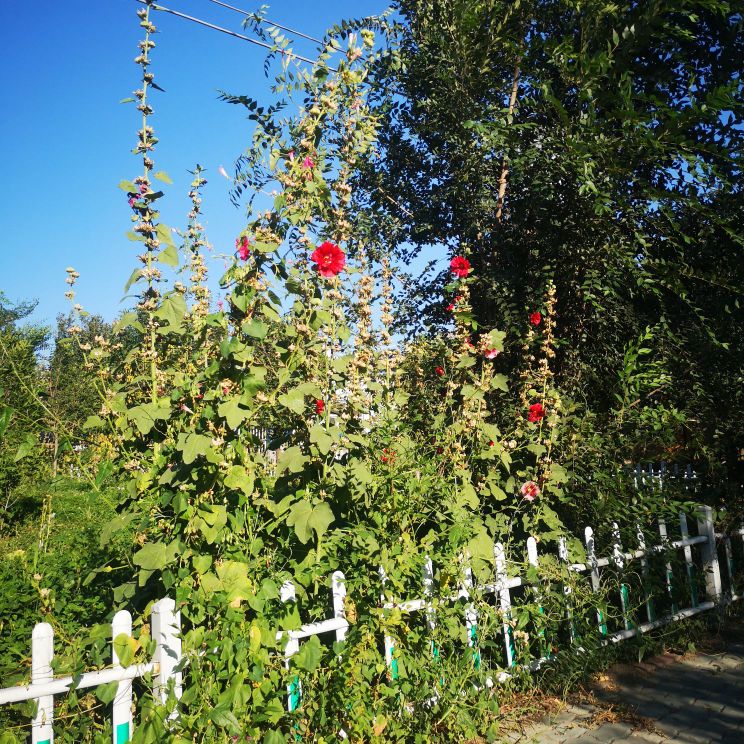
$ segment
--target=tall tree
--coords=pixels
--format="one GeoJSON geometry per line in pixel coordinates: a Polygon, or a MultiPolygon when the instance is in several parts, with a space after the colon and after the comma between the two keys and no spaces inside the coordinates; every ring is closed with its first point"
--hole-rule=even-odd
{"type": "MultiPolygon", "coordinates": [[[[741,158],[744,130],[742,0],[664,0],[616,3],[557,0],[400,0],[397,7],[403,17],[402,62],[381,70],[378,98],[384,119],[380,163],[360,174],[360,185],[368,185],[363,207],[384,216],[404,261],[438,243],[469,254],[476,280],[472,296],[474,315],[485,328],[505,325],[523,331],[528,310],[539,309],[541,291],[549,279],[557,286],[559,333],[563,342],[554,364],[558,383],[599,413],[615,408],[623,394],[623,367],[630,349],[647,349],[661,375],[659,387],[646,386],[635,408],[651,403],[672,409],[688,406],[693,425],[679,427],[677,447],[700,433],[710,446],[737,375],[741,376],[740,334],[730,332],[743,318],[737,299],[742,287],[741,158]]],[[[412,297],[429,299],[424,319],[436,329],[447,322],[444,276],[428,276],[411,290],[412,297]]],[[[740,438],[741,409],[727,416],[728,446],[740,438]]],[[[418,315],[405,317],[408,328],[422,328],[418,315]]]]}

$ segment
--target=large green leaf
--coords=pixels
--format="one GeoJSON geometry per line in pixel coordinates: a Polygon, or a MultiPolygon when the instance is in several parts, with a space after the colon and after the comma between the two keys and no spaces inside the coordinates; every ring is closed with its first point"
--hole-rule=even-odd
{"type": "Polygon", "coordinates": [[[134,555],[132,559],[135,564],[148,571],[161,570],[165,568],[167,560],[166,545],[162,542],[150,542],[141,547],[134,555]]]}
{"type": "Polygon", "coordinates": [[[293,527],[298,538],[303,544],[307,543],[310,539],[312,533],[309,522],[312,512],[312,505],[306,500],[301,500],[293,504],[290,509],[287,519],[288,526],[293,527]]]}
{"type": "Polygon", "coordinates": [[[328,528],[335,518],[333,513],[330,507],[327,503],[323,502],[314,507],[308,521],[308,526],[314,530],[318,540],[324,535],[328,528]]]}
{"type": "Polygon", "coordinates": [[[298,446],[293,446],[288,448],[280,454],[277,463],[277,472],[281,474],[286,471],[293,473],[301,472],[304,466],[309,460],[308,456],[303,455],[301,450],[298,446]]]}
{"type": "Polygon", "coordinates": [[[218,404],[218,411],[219,415],[225,418],[229,427],[235,431],[245,419],[249,412],[246,408],[241,407],[241,396],[232,396],[218,404]]]}
{"type": "Polygon", "coordinates": [[[145,435],[150,432],[158,420],[168,420],[171,410],[168,401],[158,401],[160,402],[142,404],[130,408],[127,415],[130,421],[135,424],[140,434],[145,435]]]}

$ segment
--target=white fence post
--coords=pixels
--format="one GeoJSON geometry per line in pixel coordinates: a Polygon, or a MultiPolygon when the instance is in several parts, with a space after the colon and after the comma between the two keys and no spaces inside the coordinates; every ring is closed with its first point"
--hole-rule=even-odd
{"type": "MultiPolygon", "coordinates": [[[[334,618],[339,619],[346,619],[345,604],[346,593],[345,578],[344,574],[340,571],[335,571],[332,575],[332,597],[334,618]]],[[[347,629],[345,626],[336,630],[336,638],[337,642],[341,642],[345,640],[347,629]]]]}
{"type": "Polygon", "coordinates": [[[569,598],[572,592],[570,584],[570,569],[567,543],[565,537],[561,536],[558,541],[558,548],[559,560],[563,565],[566,572],[566,582],[563,586],[563,592],[566,599],[566,616],[569,623],[569,628],[570,640],[572,644],[577,640],[578,636],[574,620],[573,613],[572,604],[569,598]]]}
{"type": "MultiPolygon", "coordinates": [[[[585,527],[585,541],[590,571],[590,578],[592,590],[596,595],[600,590],[600,580],[599,571],[594,534],[591,526],[585,527]]],[[[607,626],[601,609],[597,608],[597,619],[598,625],[601,635],[607,636],[607,626]]]]}
{"type": "Polygon", "coordinates": [[[473,661],[475,669],[480,669],[480,653],[478,649],[478,631],[477,627],[478,615],[471,598],[471,594],[473,587],[472,569],[464,562],[463,569],[463,575],[458,597],[464,599],[466,603],[464,612],[465,620],[466,635],[468,646],[473,649],[473,661]]]}
{"type": "MultiPolygon", "coordinates": [[[[51,665],[54,651],[53,646],[54,635],[52,626],[47,623],[39,623],[34,628],[32,634],[32,660],[31,679],[32,685],[47,683],[53,681],[53,671],[51,665]]],[[[54,740],[52,724],[53,720],[53,695],[45,695],[37,699],[37,711],[32,723],[32,744],[52,744],[54,740]]]]}
{"type": "MultiPolygon", "coordinates": [[[[619,527],[617,523],[613,521],[612,525],[613,545],[613,561],[620,575],[624,571],[625,559],[622,548],[619,527]]],[[[624,624],[626,630],[630,630],[634,627],[629,617],[629,612],[630,598],[628,585],[622,582],[622,576],[620,576],[620,601],[624,624]]]]}
{"type": "Polygon", "coordinates": [[[180,614],[175,611],[175,600],[166,597],[155,603],[152,608],[151,631],[156,643],[156,648],[153,660],[158,666],[155,684],[155,692],[163,704],[167,703],[169,690],[169,681],[173,680],[173,690],[176,700],[180,698],[182,691],[182,672],[175,670],[181,661],[180,614]]]}
{"type": "MultiPolygon", "coordinates": [[[[118,683],[116,693],[112,705],[112,736],[113,744],[127,744],[130,740],[132,732],[132,680],[123,680],[118,683]]],[[[130,638],[132,634],[132,619],[130,613],[124,609],[116,613],[112,621],[112,668],[121,668],[121,662],[116,650],[115,641],[118,636],[123,634],[130,638]]]]}
{"type": "MultiPolygon", "coordinates": [[[[298,674],[287,684],[287,708],[289,712],[296,710],[299,706],[301,695],[301,684],[298,674]]],[[[283,602],[296,602],[296,590],[294,584],[290,581],[285,581],[280,588],[280,597],[283,602]]],[[[289,670],[291,657],[299,651],[299,639],[292,638],[290,634],[284,651],[285,657],[285,668],[289,670]]]]}
{"type": "MultiPolygon", "coordinates": [[[[539,559],[536,539],[531,535],[527,540],[527,549],[528,563],[538,571],[539,566],[539,559]]],[[[545,627],[538,629],[539,649],[541,659],[548,659],[552,656],[546,640],[545,627]]],[[[541,597],[542,593],[537,583],[533,588],[533,595],[538,608],[538,612],[542,617],[544,614],[544,609],[541,603],[541,597]]]]}
{"type": "MultiPolygon", "coordinates": [[[[697,589],[697,582],[695,568],[692,557],[692,552],[689,545],[684,545],[683,550],[686,564],[686,568],[690,591],[691,607],[697,607],[699,603],[697,589]]],[[[689,539],[689,533],[686,515],[683,513],[679,514],[681,541],[685,541],[689,539]]]]}
{"type": "Polygon", "coordinates": [[[648,590],[647,585],[649,573],[649,566],[647,557],[647,550],[644,532],[640,523],[636,523],[636,536],[638,541],[639,549],[643,552],[640,559],[642,576],[643,591],[646,609],[647,620],[652,623],[655,619],[655,612],[652,598],[648,590]]]}
{"type": "Polygon", "coordinates": [[[701,509],[701,519],[698,519],[698,530],[700,535],[706,536],[707,541],[701,545],[701,551],[706,584],[706,592],[709,600],[718,603],[722,596],[722,585],[717,550],[715,531],[712,508],[704,505],[701,509]]]}
{"type": "MultiPolygon", "coordinates": [[[[667,561],[665,565],[667,592],[669,596],[671,604],[671,613],[674,614],[679,610],[678,605],[674,602],[673,571],[671,562],[667,561]]],[[[669,549],[669,542],[666,522],[664,518],[659,518],[658,523],[662,549],[667,553],[669,549]]]]}
{"type": "MultiPolygon", "coordinates": [[[[390,675],[392,680],[397,680],[399,675],[398,661],[394,656],[395,650],[394,639],[386,633],[384,639],[384,651],[386,664],[390,670],[390,675]]],[[[379,572],[382,587],[381,596],[381,603],[384,609],[386,603],[385,598],[385,585],[387,581],[387,576],[384,568],[380,565],[379,572]]]]}
{"type": "Polygon", "coordinates": [[[507,666],[510,667],[514,666],[516,661],[516,652],[514,644],[513,633],[511,625],[511,601],[504,550],[502,543],[496,543],[494,547],[495,566],[496,574],[496,591],[499,597],[500,608],[503,618],[503,626],[504,638],[507,666]]]}

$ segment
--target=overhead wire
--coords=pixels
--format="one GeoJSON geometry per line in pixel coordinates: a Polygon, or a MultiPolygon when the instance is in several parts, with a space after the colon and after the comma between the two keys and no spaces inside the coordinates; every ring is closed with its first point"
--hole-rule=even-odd
{"type": "MultiPolygon", "coordinates": [[[[149,3],[144,0],[134,0],[140,4],[147,5],[156,11],[161,11],[192,22],[197,24],[259,46],[274,52],[312,64],[316,64],[314,60],[308,58],[290,51],[278,48],[260,40],[252,38],[206,21],[154,3],[149,3]]],[[[329,67],[328,69],[334,73],[338,70],[329,67]]]]}
{"type": "MultiPolygon", "coordinates": [[[[221,0],[209,0],[207,1],[235,12],[248,17],[252,17],[257,20],[285,31],[294,35],[319,44],[324,44],[323,40],[317,38],[276,22],[270,19],[260,16],[254,12],[251,12],[226,3],[221,0]]],[[[328,44],[337,51],[344,51],[334,40],[329,40],[328,44]]]]}

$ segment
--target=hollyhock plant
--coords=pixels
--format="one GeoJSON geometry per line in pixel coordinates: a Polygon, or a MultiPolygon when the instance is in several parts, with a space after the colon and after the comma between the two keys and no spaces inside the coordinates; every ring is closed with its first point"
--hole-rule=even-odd
{"type": "Polygon", "coordinates": [[[250,254],[249,245],[249,241],[247,236],[240,236],[236,241],[236,248],[239,258],[245,262],[250,254]]]}
{"type": "Polygon", "coordinates": [[[528,422],[538,422],[544,418],[545,413],[543,405],[539,403],[535,403],[529,407],[528,416],[528,422]]]}
{"type": "Polygon", "coordinates": [[[315,401],[315,411],[317,415],[322,415],[325,409],[325,404],[323,400],[319,399],[315,401]]]}
{"type": "Polygon", "coordinates": [[[335,244],[329,241],[325,241],[311,254],[310,260],[316,264],[316,268],[322,277],[333,277],[339,274],[344,268],[346,261],[345,253],[335,244]]]}
{"type": "Polygon", "coordinates": [[[521,492],[523,496],[524,500],[531,502],[538,496],[540,495],[540,491],[539,486],[535,482],[530,480],[524,483],[521,487],[521,492]]]}
{"type": "Polygon", "coordinates": [[[460,256],[455,256],[450,263],[450,269],[454,275],[460,278],[466,278],[471,269],[471,264],[467,258],[460,256]]]}
{"type": "Polygon", "coordinates": [[[533,312],[529,317],[529,321],[532,325],[536,327],[540,325],[542,318],[541,314],[538,312],[533,312]]]}

